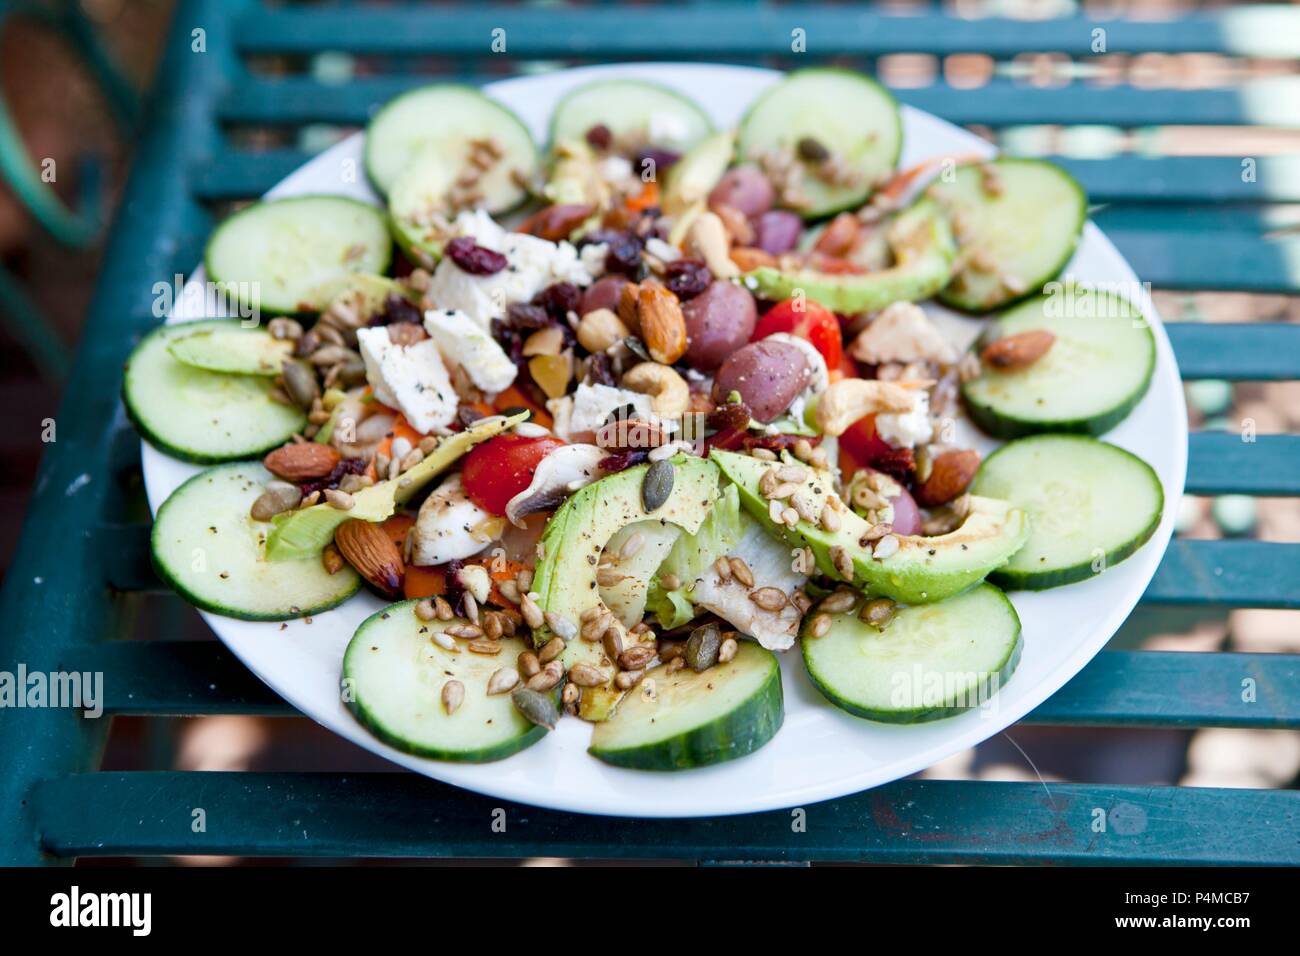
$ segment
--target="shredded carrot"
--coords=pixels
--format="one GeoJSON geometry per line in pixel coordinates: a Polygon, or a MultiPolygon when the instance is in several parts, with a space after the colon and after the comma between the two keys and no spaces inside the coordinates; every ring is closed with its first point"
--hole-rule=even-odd
{"type": "Polygon", "coordinates": [[[543,427],[549,428],[553,423],[552,418],[546,410],[535,402],[519,387],[512,385],[497,395],[494,402],[495,412],[500,412],[513,407],[521,407],[529,409],[532,414],[530,421],[543,427]]]}
{"type": "MultiPolygon", "coordinates": [[[[425,436],[410,425],[401,413],[396,413],[396,419],[390,435],[381,440],[376,449],[376,456],[380,454],[391,458],[392,445],[396,438],[405,438],[414,448],[425,436]]],[[[373,460],[368,466],[366,472],[372,479],[379,480],[373,460]]]]}
{"type": "Polygon", "coordinates": [[[404,594],[407,599],[420,599],[445,594],[447,590],[446,572],[442,566],[426,567],[408,565],[405,570],[404,583],[404,594]]]}
{"type": "Polygon", "coordinates": [[[394,514],[382,523],[382,529],[399,550],[403,550],[405,538],[409,530],[415,522],[414,518],[405,514],[394,514]]]}
{"type": "Polygon", "coordinates": [[[636,196],[625,199],[625,206],[629,211],[639,212],[651,207],[657,206],[659,201],[659,189],[657,181],[644,182],[641,192],[636,196]]]}

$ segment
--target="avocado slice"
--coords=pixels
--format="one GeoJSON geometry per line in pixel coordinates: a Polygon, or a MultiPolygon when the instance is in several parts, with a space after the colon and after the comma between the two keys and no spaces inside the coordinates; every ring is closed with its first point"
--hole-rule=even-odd
{"type": "Polygon", "coordinates": [[[694,146],[673,165],[665,175],[664,190],[661,205],[665,214],[675,216],[697,203],[705,200],[724,175],[731,161],[735,146],[735,132],[722,131],[705,138],[694,146]]]}
{"type": "Polygon", "coordinates": [[[747,273],[742,280],[757,296],[774,301],[785,300],[800,291],[808,298],[838,313],[849,314],[876,311],[896,301],[917,301],[932,296],[950,281],[957,248],[948,220],[934,201],[923,197],[900,213],[887,227],[886,238],[896,264],[885,270],[863,274],[832,274],[810,269],[784,271],[776,267],[764,266],[747,273]]]}
{"type": "MultiPolygon", "coordinates": [[[[837,512],[842,525],[836,532],[828,532],[818,524],[802,521],[794,528],[773,523],[768,511],[769,504],[760,491],[760,480],[771,464],[748,456],[715,450],[710,454],[725,476],[739,486],[742,506],[778,537],[796,547],[811,546],[819,569],[830,577],[842,579],[828,553],[834,546],[844,547],[852,557],[855,571],[852,585],[868,593],[882,595],[907,604],[931,603],[953,596],[984,579],[987,574],[1004,564],[1026,543],[1029,525],[1024,511],[1002,500],[972,496],[969,516],[957,530],[941,536],[897,535],[901,548],[889,557],[878,561],[859,543],[871,525],[846,507],[837,512]]],[[[826,473],[812,470],[803,485],[815,502],[834,494],[826,473]]]]}
{"type": "Polygon", "coordinates": [[[496,417],[481,420],[465,430],[442,438],[436,448],[420,463],[396,478],[378,482],[354,494],[354,506],[346,512],[324,503],[280,514],[273,519],[266,545],[266,558],[271,561],[294,560],[316,556],[332,541],[335,530],[345,521],[354,518],[374,522],[384,521],[436,477],[475,445],[523,421],[529,414],[525,412],[508,418],[496,417]]]}
{"type": "MultiPolygon", "coordinates": [[[[575,628],[581,628],[584,616],[609,610],[602,599],[597,580],[597,566],[606,544],[627,525],[651,520],[676,526],[693,535],[704,521],[718,493],[719,471],[716,464],[698,457],[678,455],[671,460],[675,469],[672,489],[666,501],[653,512],[646,512],[642,499],[642,485],[649,466],[638,466],[610,475],[577,491],[550,518],[541,542],[543,556],[536,568],[533,587],[539,607],[564,619],[575,628]]],[[[589,664],[610,674],[611,684],[583,689],[579,715],[590,722],[608,719],[624,692],[612,685],[613,669],[606,661],[601,643],[570,635],[560,659],[567,671],[576,664],[589,664]]],[[[539,647],[553,636],[548,626],[533,633],[539,647]]],[[[623,573],[633,568],[624,562],[613,567],[623,573]]],[[[624,646],[631,646],[632,635],[625,635],[624,646]]],[[[639,573],[653,574],[654,568],[639,573]]]]}

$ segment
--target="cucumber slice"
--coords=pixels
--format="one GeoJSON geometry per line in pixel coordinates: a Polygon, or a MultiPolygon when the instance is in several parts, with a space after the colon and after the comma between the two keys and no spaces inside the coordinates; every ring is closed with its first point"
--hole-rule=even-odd
{"type": "Polygon", "coordinates": [[[1012,308],[991,324],[982,339],[999,338],[1033,330],[1048,330],[1057,337],[1048,352],[1031,365],[1019,370],[1000,371],[986,367],[979,376],[962,385],[962,394],[972,420],[989,434],[1007,439],[1045,431],[1102,434],[1121,422],[1147,392],[1155,366],[1154,336],[1138,308],[1121,297],[1100,291],[1075,294],[1068,289],[1050,297],[1037,297],[1012,308]]]}
{"type": "Polygon", "coordinates": [[[293,343],[287,340],[277,340],[264,330],[243,328],[241,324],[232,323],[200,330],[170,340],[166,348],[173,358],[189,366],[210,371],[234,374],[274,376],[280,373],[283,362],[293,354],[293,343]]]}
{"type": "Polygon", "coordinates": [[[283,620],[307,616],[336,606],[355,594],[360,584],[359,576],[348,566],[331,575],[318,557],[302,560],[269,562],[265,556],[265,544],[271,525],[251,519],[249,510],[273,476],[260,465],[252,462],[219,466],[198,474],[177,488],[158,510],[150,538],[154,565],[163,581],[196,606],[225,616],[248,620],[283,620]]]}
{"type": "Polygon", "coordinates": [[[780,670],[774,654],[755,644],[743,640],[735,657],[698,674],[687,667],[670,674],[665,665],[650,670],[636,690],[626,695],[611,718],[595,726],[589,753],[612,765],[645,770],[678,770],[720,763],[752,753],[772,738],[782,724],[784,714],[780,670]]]}
{"type": "Polygon", "coordinates": [[[572,91],[557,104],[550,124],[550,141],[552,151],[559,142],[584,140],[588,130],[597,125],[605,125],[616,139],[644,139],[649,146],[680,152],[688,150],[713,130],[712,122],[704,111],[688,97],[670,88],[654,82],[634,79],[619,79],[586,84],[572,91]]]}
{"type": "Polygon", "coordinates": [[[453,84],[438,84],[415,89],[389,102],[371,120],[366,134],[365,161],[368,176],[381,193],[388,195],[403,174],[424,150],[432,150],[441,156],[454,178],[468,168],[472,140],[490,140],[500,152],[500,160],[480,176],[477,186],[487,212],[497,215],[518,205],[528,196],[524,184],[536,178],[540,164],[538,151],[526,126],[507,107],[471,88],[453,84]]]}
{"type": "Polygon", "coordinates": [[[1082,187],[1061,167],[1043,160],[1002,158],[990,162],[957,167],[953,183],[937,181],[929,190],[951,214],[965,263],[939,297],[944,303],[969,312],[982,313],[1041,292],[1043,285],[1061,272],[1073,254],[1087,217],[1087,200],[1082,187]]]}
{"type": "Polygon", "coordinates": [[[796,210],[807,219],[815,219],[858,206],[869,197],[879,183],[888,178],[897,163],[902,143],[902,125],[898,104],[893,95],[869,77],[847,70],[832,68],[814,68],[792,72],[757,99],[740,123],[738,156],[753,161],[772,151],[797,151],[800,140],[811,139],[840,159],[853,176],[840,184],[829,183],[815,174],[814,165],[804,161],[800,189],[809,202],[796,210]]]}
{"type": "Polygon", "coordinates": [[[159,327],[147,336],[133,351],[126,364],[122,395],[126,410],[140,432],[151,444],[174,457],[197,463],[215,463],[259,456],[287,441],[307,424],[304,411],[271,400],[272,380],[265,376],[223,374],[196,368],[178,361],[167,348],[175,341],[201,332],[238,328],[240,320],[211,320],[159,327]]]}
{"type": "Polygon", "coordinates": [[[209,278],[244,303],[274,313],[307,313],[321,311],[354,272],[383,273],[390,263],[392,243],[382,210],[347,197],[318,195],[257,202],[224,221],[210,237],[205,252],[205,265],[209,278]]]}
{"type": "Polygon", "coordinates": [[[911,723],[945,718],[985,704],[1010,677],[1018,663],[1022,649],[1021,624],[1013,606],[1001,591],[986,583],[938,603],[900,608],[882,631],[859,620],[856,609],[832,616],[831,628],[819,638],[810,636],[806,622],[801,646],[804,662],[812,682],[832,704],[856,716],[883,722],[911,723]]]}
{"type": "Polygon", "coordinates": [[[539,741],[547,730],[526,720],[514,707],[509,693],[487,695],[490,676],[500,668],[514,668],[518,655],[528,648],[518,637],[502,638],[500,654],[485,655],[468,652],[460,640],[454,653],[433,642],[432,636],[456,621],[423,621],[414,614],[415,599],[389,606],[366,619],[357,630],[345,652],[342,669],[344,700],[361,724],[382,741],[411,754],[455,762],[485,762],[507,757],[539,741]],[[449,715],[442,704],[442,689],[449,680],[459,681],[464,687],[463,702],[449,715]]]}
{"type": "Polygon", "coordinates": [[[1009,589],[1044,589],[1090,578],[1131,555],[1151,537],[1161,520],[1164,502],[1162,486],[1153,469],[1138,457],[1111,444],[1079,435],[1038,435],[1008,443],[984,461],[970,489],[976,495],[995,494],[1024,508],[1030,516],[1030,532],[1026,544],[1003,566],[989,575],[989,580],[1009,589]]]}

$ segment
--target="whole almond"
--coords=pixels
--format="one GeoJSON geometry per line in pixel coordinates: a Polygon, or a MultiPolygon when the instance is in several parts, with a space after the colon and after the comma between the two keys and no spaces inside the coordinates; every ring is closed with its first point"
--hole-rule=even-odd
{"type": "Polygon", "coordinates": [[[334,543],[342,555],[369,584],[388,596],[395,596],[401,591],[404,575],[404,565],[401,553],[397,546],[378,524],[356,519],[350,519],[339,526],[335,532],[334,543]]]}
{"type": "Polygon", "coordinates": [[[834,217],[819,236],[814,247],[816,251],[835,257],[846,257],[857,246],[862,230],[861,220],[853,213],[844,212],[834,217]]]}
{"type": "Polygon", "coordinates": [[[979,355],[983,364],[1000,371],[1016,370],[1027,367],[1037,361],[1050,350],[1055,340],[1054,334],[1045,330],[1031,330],[1000,338],[983,349],[979,355]]]}
{"type": "Polygon", "coordinates": [[[593,214],[594,206],[583,204],[558,204],[545,207],[525,220],[515,231],[539,237],[554,242],[567,239],[572,232],[593,214]]]}
{"type": "Polygon", "coordinates": [[[277,476],[288,481],[299,482],[328,476],[338,464],[341,457],[338,451],[330,445],[314,442],[303,442],[283,446],[267,454],[263,460],[264,467],[277,476]]]}
{"type": "Polygon", "coordinates": [[[934,459],[929,476],[926,481],[914,487],[913,494],[918,504],[927,507],[934,507],[948,503],[962,494],[973,479],[980,465],[980,456],[975,450],[950,450],[934,459]]]}
{"type": "Polygon", "coordinates": [[[620,288],[619,297],[615,309],[617,316],[632,333],[636,334],[640,332],[639,311],[639,284],[632,282],[627,282],[620,288]]]}
{"type": "Polygon", "coordinates": [[[687,347],[687,332],[683,313],[676,295],[663,286],[643,283],[638,294],[638,310],[642,338],[651,356],[655,361],[670,366],[685,354],[687,347]]]}
{"type": "Polygon", "coordinates": [[[738,246],[732,248],[729,254],[731,259],[742,272],[749,272],[762,267],[775,267],[778,263],[777,257],[759,248],[738,246]]]}

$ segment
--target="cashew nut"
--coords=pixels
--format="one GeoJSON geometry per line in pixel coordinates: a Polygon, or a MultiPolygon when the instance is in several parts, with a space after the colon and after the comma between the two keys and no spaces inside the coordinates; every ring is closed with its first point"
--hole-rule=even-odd
{"type": "Polygon", "coordinates": [[[824,435],[840,436],[855,422],[867,415],[880,413],[901,414],[911,411],[916,401],[916,392],[899,384],[871,379],[847,378],[830,385],[819,397],[816,408],[817,421],[824,435]]]}
{"type": "Polygon", "coordinates": [[[653,411],[662,418],[678,418],[688,410],[690,403],[690,392],[686,381],[671,367],[648,361],[635,365],[624,374],[621,384],[625,388],[651,396],[653,411]]]}
{"type": "Polygon", "coordinates": [[[889,363],[908,363],[930,361],[940,364],[950,364],[956,361],[958,356],[956,349],[931,321],[920,307],[911,302],[896,302],[885,308],[858,336],[851,347],[851,354],[860,361],[878,365],[889,363]]]}
{"type": "Polygon", "coordinates": [[[590,352],[594,353],[603,351],[630,334],[629,330],[612,310],[605,308],[600,308],[584,314],[577,325],[576,334],[581,345],[590,352]]]}
{"type": "Polygon", "coordinates": [[[688,232],[686,243],[688,251],[704,260],[714,278],[724,279],[736,277],[740,272],[739,267],[729,258],[730,244],[729,235],[721,218],[712,212],[703,212],[693,222],[688,232]]]}

